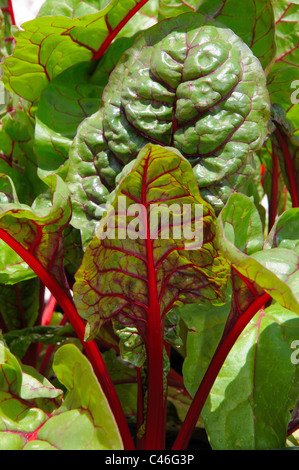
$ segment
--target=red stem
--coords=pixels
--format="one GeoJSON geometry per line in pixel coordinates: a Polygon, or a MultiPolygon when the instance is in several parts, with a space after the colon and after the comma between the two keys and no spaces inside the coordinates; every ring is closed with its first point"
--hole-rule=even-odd
{"type": "Polygon", "coordinates": [[[84,348],[96,375],[108,400],[115,417],[117,423],[121,434],[124,446],[126,450],[133,450],[135,448],[121,405],[112,381],[101,354],[94,339],[88,342],[84,342],[85,328],[85,323],[78,314],[72,299],[66,293],[53,276],[50,275],[37,259],[36,259],[18,242],[0,227],[0,238],[12,248],[30,267],[36,274],[56,299],[73,327],[84,348]]]}
{"type": "Polygon", "coordinates": [[[94,54],[93,59],[94,60],[98,59],[103,56],[106,51],[112,42],[120,31],[133,16],[149,1],[147,0],[141,0],[123,19],[117,26],[114,30],[109,31],[109,35],[108,36],[102,44],[98,51],[94,54]]]}
{"type": "Polygon", "coordinates": [[[190,439],[203,407],[220,370],[231,349],[244,329],[253,317],[271,298],[269,294],[264,293],[261,297],[257,298],[250,306],[244,314],[242,314],[234,325],[222,338],[216,350],[208,368],[198,389],[182,426],[173,446],[172,450],[185,450],[187,447],[190,439]]]}
{"type": "Polygon", "coordinates": [[[292,160],[288,146],[280,130],[276,126],[275,134],[277,138],[279,144],[284,156],[285,165],[290,187],[290,193],[292,201],[292,207],[299,207],[299,201],[296,187],[295,172],[293,167],[292,160]]]}
{"type": "MultiPolygon", "coordinates": [[[[146,423],[145,446],[145,450],[159,450],[161,447],[164,410],[163,358],[163,330],[161,322],[159,297],[158,297],[156,273],[153,254],[153,247],[148,220],[147,219],[147,213],[145,212],[144,216],[147,229],[146,243],[148,282],[148,297],[147,332],[148,336],[147,349],[148,381],[148,393],[146,423]]],[[[150,152],[145,165],[143,178],[142,197],[142,202],[144,209],[146,206],[146,191],[147,171],[148,161],[150,157],[150,152]]]]}
{"type": "Polygon", "coordinates": [[[8,11],[11,19],[11,22],[13,26],[16,25],[15,17],[14,12],[12,1],[13,0],[8,0],[8,6],[6,10],[6,8],[2,8],[2,10],[7,11],[8,11]]]}
{"type": "Polygon", "coordinates": [[[279,174],[278,167],[278,157],[274,148],[273,141],[272,144],[272,168],[271,191],[271,199],[269,202],[269,224],[268,231],[270,231],[275,221],[277,213],[278,207],[278,172],[279,174]]]}

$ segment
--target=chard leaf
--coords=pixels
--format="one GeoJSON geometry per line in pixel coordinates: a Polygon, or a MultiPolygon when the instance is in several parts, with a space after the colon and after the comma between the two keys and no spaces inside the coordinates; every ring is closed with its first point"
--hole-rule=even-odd
{"type": "Polygon", "coordinates": [[[28,327],[34,325],[39,313],[39,304],[40,282],[38,278],[34,278],[10,285],[0,284],[0,316],[4,325],[4,332],[28,327]]]}
{"type": "Polygon", "coordinates": [[[41,343],[46,345],[57,344],[61,344],[68,337],[72,337],[74,333],[73,328],[68,324],[64,326],[47,326],[41,325],[24,328],[19,330],[15,329],[4,334],[3,336],[11,352],[19,358],[23,357],[28,347],[32,343],[41,343]]]}
{"type": "Polygon", "coordinates": [[[44,179],[47,175],[55,172],[65,179],[68,167],[68,157],[71,144],[76,135],[77,129],[81,122],[98,110],[104,88],[108,82],[109,76],[123,52],[132,45],[134,38],[124,38],[116,40],[110,47],[109,51],[98,61],[80,63],[69,68],[53,79],[42,93],[36,115],[35,138],[35,150],[38,162],[38,175],[44,179]]]}
{"type": "Polygon", "coordinates": [[[258,221],[258,214],[253,202],[247,196],[239,194],[233,194],[218,218],[218,226],[219,230],[217,234],[218,245],[221,252],[241,277],[254,284],[254,290],[257,289],[259,293],[263,291],[267,293],[285,308],[299,314],[298,268],[299,256],[296,252],[283,248],[273,248],[270,250],[261,250],[262,232],[257,227],[262,225],[258,221]],[[242,234],[239,228],[242,224],[242,234]]]}
{"type": "Polygon", "coordinates": [[[67,450],[97,450],[122,449],[122,444],[115,421],[107,402],[88,361],[80,351],[73,345],[64,345],[56,352],[53,365],[54,371],[59,381],[68,390],[62,401],[62,391],[53,387],[50,383],[31,368],[22,366],[3,344],[0,344],[0,446],[2,450],[46,450],[50,449],[67,450]]]}
{"type": "Polygon", "coordinates": [[[196,10],[201,13],[206,15],[210,18],[215,19],[234,31],[251,49],[254,54],[260,61],[264,69],[270,64],[274,57],[276,52],[275,37],[275,22],[273,8],[271,0],[245,0],[241,2],[237,0],[200,0],[197,5],[196,10]]]}
{"type": "Polygon", "coordinates": [[[265,247],[269,248],[274,247],[279,247],[284,248],[298,252],[299,248],[299,208],[293,208],[284,212],[276,221],[265,243],[265,247]]]}
{"type": "Polygon", "coordinates": [[[27,204],[32,204],[33,200],[45,189],[45,184],[37,177],[37,162],[33,147],[34,145],[34,120],[28,115],[27,106],[22,100],[18,100],[15,104],[15,109],[4,114],[0,121],[0,173],[4,173],[13,180],[18,196],[21,202],[27,204]]]}
{"type": "Polygon", "coordinates": [[[33,438],[37,429],[45,423],[53,411],[60,405],[62,397],[62,391],[52,386],[49,381],[37,373],[33,368],[22,366],[15,357],[0,340],[0,450],[20,450],[33,438]]]}
{"type": "Polygon", "coordinates": [[[174,17],[187,12],[194,11],[198,3],[198,0],[188,0],[188,3],[184,0],[159,0],[159,20],[163,19],[168,18],[174,17]]]}
{"type": "Polygon", "coordinates": [[[137,157],[139,150],[148,142],[175,147],[191,162],[202,196],[219,211],[233,188],[244,186],[244,181],[252,171],[252,153],[262,145],[267,134],[267,124],[269,117],[269,104],[264,73],[259,62],[245,44],[230,29],[225,29],[212,21],[207,23],[201,14],[187,13],[155,25],[137,38],[134,44],[121,58],[111,75],[103,94],[103,104],[98,112],[84,122],[79,130],[70,153],[70,172],[68,177],[75,206],[73,221],[79,229],[79,224],[87,225],[92,218],[94,224],[103,214],[101,206],[104,202],[108,191],[114,187],[115,174],[125,165],[137,157]]]}
{"type": "Polygon", "coordinates": [[[3,81],[7,89],[21,96],[29,101],[34,102],[39,98],[49,81],[71,66],[82,62],[101,57],[106,49],[129,18],[145,4],[148,0],[112,0],[101,11],[76,18],[68,18],[64,16],[56,16],[52,17],[46,16],[37,18],[22,25],[23,30],[16,33],[15,37],[17,44],[12,55],[6,59],[3,65],[4,76],[3,81]]]}
{"type": "Polygon", "coordinates": [[[260,312],[254,317],[230,352],[216,380],[202,413],[208,435],[213,449],[252,449],[256,450],[267,449],[277,449],[285,447],[287,428],[290,417],[290,411],[295,405],[298,395],[298,378],[299,368],[291,361],[292,351],[292,342],[298,338],[299,319],[296,315],[276,304],[260,312]]]}
{"type": "Polygon", "coordinates": [[[298,73],[299,51],[299,23],[298,0],[278,0],[272,3],[275,15],[275,39],[277,46],[277,52],[275,57],[275,61],[271,69],[267,79],[267,83],[270,96],[272,103],[280,104],[287,112],[297,103],[296,96],[294,101],[293,96],[292,87],[294,90],[293,82],[295,82],[295,88],[298,89],[297,81],[299,77],[298,73]]]}
{"type": "Polygon", "coordinates": [[[69,222],[71,215],[70,196],[67,188],[63,181],[57,176],[48,177],[48,183],[53,193],[53,202],[51,194],[43,194],[37,199],[32,207],[16,202],[0,203],[0,238],[9,245],[11,252],[20,253],[14,255],[13,261],[5,268],[10,270],[10,274],[6,282],[13,283],[22,279],[27,279],[36,275],[27,265],[26,260],[33,259],[36,266],[36,271],[39,271],[39,265],[47,273],[55,278],[59,283],[61,287],[67,289],[67,283],[63,269],[63,241],[62,234],[69,222]],[[22,252],[22,258],[18,255],[22,252]]]}
{"type": "MultiPolygon", "coordinates": [[[[226,282],[227,268],[225,261],[214,248],[215,230],[215,217],[213,212],[201,197],[190,164],[176,152],[166,148],[148,144],[140,153],[131,171],[120,183],[115,193],[113,202],[96,235],[85,251],[82,264],[75,276],[74,298],[79,314],[88,320],[86,331],[86,338],[91,338],[97,335],[102,325],[112,318],[128,326],[136,327],[145,345],[147,344],[146,326],[153,298],[157,299],[162,326],[168,312],[176,305],[191,302],[198,298],[204,301],[216,302],[222,297],[226,282]],[[190,228],[193,231],[196,220],[203,220],[203,243],[201,249],[192,249],[201,245],[198,239],[188,243],[186,231],[182,234],[182,218],[178,211],[182,211],[183,204],[190,204],[192,216],[190,228]],[[156,227],[151,214],[160,210],[162,219],[160,230],[156,227]],[[169,238],[165,238],[167,227],[167,215],[171,211],[175,211],[169,218],[169,238]],[[197,205],[202,205],[203,212],[199,219],[195,212],[197,205]],[[133,211],[136,203],[140,203],[138,221],[133,211]],[[114,238],[114,223],[117,231],[114,238]],[[174,231],[179,229],[180,234],[174,231]],[[171,207],[176,202],[176,207],[171,207]]],[[[200,235],[202,228],[198,227],[195,232],[200,235]]]]}

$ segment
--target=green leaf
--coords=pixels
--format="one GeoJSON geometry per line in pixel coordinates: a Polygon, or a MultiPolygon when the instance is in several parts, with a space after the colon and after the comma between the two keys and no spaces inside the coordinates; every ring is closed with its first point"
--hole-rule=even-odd
{"type": "Polygon", "coordinates": [[[30,367],[22,366],[0,340],[0,450],[18,450],[23,448],[27,441],[31,439],[37,429],[44,424],[53,411],[60,405],[62,396],[62,391],[53,387],[48,380],[39,375],[34,369],[30,367]]]}
{"type": "Polygon", "coordinates": [[[65,179],[68,168],[68,160],[69,152],[72,142],[76,135],[78,127],[86,118],[96,112],[100,105],[103,90],[107,83],[111,72],[124,51],[132,45],[134,38],[123,38],[115,41],[100,61],[85,62],[72,66],[51,81],[42,93],[36,116],[35,139],[35,151],[37,155],[39,176],[44,179],[47,175],[55,172],[65,179]]]}
{"type": "Polygon", "coordinates": [[[284,212],[276,221],[265,243],[265,246],[270,248],[273,247],[279,247],[284,248],[298,252],[299,248],[299,208],[293,208],[284,212]]]}
{"type": "Polygon", "coordinates": [[[267,81],[269,93],[272,103],[277,103],[284,107],[286,111],[290,110],[296,102],[296,95],[293,99],[293,95],[296,91],[293,92],[294,87],[298,89],[298,83],[295,82],[299,79],[298,67],[299,57],[299,23],[298,0],[278,0],[272,3],[275,15],[275,39],[277,46],[277,51],[274,64],[270,71],[267,81]]]}
{"type": "Polygon", "coordinates": [[[39,98],[49,81],[71,66],[97,57],[101,53],[101,48],[108,39],[110,43],[121,26],[123,19],[138,7],[143,0],[112,0],[99,12],[74,18],[69,18],[65,16],[46,16],[37,18],[22,25],[23,30],[16,33],[15,38],[17,42],[13,55],[5,60],[3,67],[4,72],[3,81],[7,89],[21,96],[29,101],[33,102],[39,98]]]}
{"type": "Polygon", "coordinates": [[[299,315],[299,295],[297,281],[299,272],[298,267],[299,255],[290,250],[282,248],[274,248],[270,250],[261,250],[262,233],[258,229],[259,224],[257,211],[252,200],[243,195],[237,194],[233,194],[218,218],[218,230],[217,235],[218,247],[223,255],[238,272],[250,281],[254,282],[258,287],[266,292],[275,300],[284,307],[299,315]],[[242,206],[241,210],[238,209],[242,200],[242,206]],[[242,233],[238,230],[242,224],[242,233]]]}
{"type": "Polygon", "coordinates": [[[187,13],[154,26],[138,37],[133,46],[123,55],[112,73],[103,94],[102,106],[98,112],[82,124],[70,154],[70,171],[68,179],[70,185],[75,208],[74,220],[77,228],[81,221],[85,226],[90,219],[100,219],[103,213],[102,206],[108,191],[114,188],[116,174],[120,168],[136,158],[140,149],[149,142],[177,148],[191,162],[202,196],[219,210],[233,189],[242,186],[252,171],[253,160],[252,153],[262,145],[267,134],[267,124],[269,117],[269,106],[264,73],[260,64],[246,45],[230,30],[211,22],[207,23],[201,14],[187,13]]]}
{"type": "Polygon", "coordinates": [[[11,352],[19,358],[23,357],[28,347],[32,343],[41,343],[47,345],[63,343],[68,337],[72,337],[74,334],[73,328],[69,325],[61,326],[47,326],[39,325],[26,328],[23,328],[19,330],[15,329],[3,335],[4,338],[11,352]]]}
{"type": "Polygon", "coordinates": [[[15,104],[15,109],[4,114],[0,122],[0,173],[4,173],[13,180],[19,198],[22,203],[28,204],[32,204],[33,200],[44,190],[46,186],[37,176],[37,162],[33,147],[34,143],[34,120],[28,115],[27,105],[22,100],[18,100],[15,104]]]}
{"type": "MultiPolygon", "coordinates": [[[[24,328],[27,326],[32,326],[38,317],[39,307],[40,283],[38,278],[34,278],[10,285],[6,285],[0,284],[0,314],[8,332],[9,331],[24,328]]],[[[12,275],[13,278],[14,273],[12,275]]]]}
{"type": "Polygon", "coordinates": [[[29,444],[25,448],[39,450],[45,449],[50,445],[56,449],[67,450],[121,450],[123,447],[116,423],[105,397],[99,385],[89,362],[76,346],[68,344],[61,347],[55,354],[53,368],[58,380],[68,389],[62,405],[37,433],[36,440],[29,444]]]}
{"type": "Polygon", "coordinates": [[[39,17],[46,16],[56,16],[60,15],[65,16],[69,18],[74,18],[89,14],[96,13],[100,10],[105,8],[109,3],[110,0],[86,0],[83,2],[76,0],[46,0],[42,5],[37,16],[39,17]]]}
{"type": "Polygon", "coordinates": [[[290,419],[290,410],[294,407],[298,394],[298,365],[292,364],[292,342],[298,338],[299,321],[296,315],[276,304],[257,314],[250,323],[229,354],[216,380],[202,413],[208,435],[213,449],[252,449],[256,450],[267,449],[285,448],[287,426],[290,419]]]}
{"type": "MultiPolygon", "coordinates": [[[[0,203],[0,238],[8,244],[11,252],[17,251],[16,244],[24,251],[24,255],[35,258],[48,273],[54,276],[61,286],[67,286],[67,284],[63,270],[63,241],[62,237],[63,231],[68,224],[71,217],[71,213],[70,198],[68,190],[64,182],[58,176],[48,177],[49,193],[40,195],[36,200],[32,207],[16,202],[0,203]]],[[[13,260],[9,263],[7,258],[2,261],[9,266],[4,265],[6,272],[6,283],[12,283],[35,276],[33,272],[19,255],[14,254],[13,260]]],[[[6,254],[9,255],[9,249],[6,254]]]]}
{"type": "Polygon", "coordinates": [[[275,37],[275,25],[274,14],[271,0],[244,0],[241,2],[237,0],[199,0],[196,10],[201,13],[206,15],[210,18],[215,19],[234,31],[251,49],[254,54],[260,61],[264,69],[270,64],[274,57],[276,52],[275,37]]]}
{"type": "Polygon", "coordinates": [[[49,449],[68,450],[107,450],[123,448],[117,426],[106,399],[98,383],[90,364],[83,354],[75,346],[70,344],[63,346],[56,352],[53,367],[58,380],[67,390],[66,395],[62,401],[62,391],[54,387],[31,367],[22,366],[4,345],[0,342],[0,448],[8,450],[24,449],[29,450],[45,450],[49,449]]]}
{"type": "Polygon", "coordinates": [[[144,333],[150,306],[150,299],[157,294],[159,301],[159,314],[162,321],[174,305],[191,302],[198,298],[204,301],[217,302],[221,296],[226,283],[227,268],[225,263],[214,248],[215,226],[215,215],[201,197],[190,164],[176,152],[169,149],[148,144],[140,153],[131,171],[120,183],[116,190],[112,204],[96,235],[85,251],[82,264],[76,274],[76,281],[74,287],[74,298],[79,314],[88,320],[86,338],[94,337],[99,331],[102,324],[113,318],[127,326],[136,327],[146,345],[147,339],[144,333]],[[192,234],[182,233],[183,204],[189,204],[193,218],[190,227],[192,234]],[[162,220],[160,231],[152,215],[154,211],[162,220]],[[193,232],[196,221],[203,220],[203,234],[199,225],[193,232]],[[155,282],[149,278],[150,269],[155,269],[155,282]],[[196,207],[202,208],[202,215],[196,216],[196,207]],[[167,219],[169,215],[169,233],[164,232],[167,228],[167,219]],[[139,216],[135,218],[135,210],[139,211],[139,216]],[[203,237],[203,243],[201,247],[200,232],[203,237]],[[196,234],[195,240],[189,241],[196,234]],[[139,203],[138,209],[133,205],[139,203]]]}
{"type": "Polygon", "coordinates": [[[159,20],[174,17],[187,12],[194,11],[198,3],[198,0],[188,0],[187,2],[184,0],[159,0],[159,20]]]}
{"type": "Polygon", "coordinates": [[[209,365],[223,333],[224,326],[230,312],[231,306],[231,288],[229,287],[226,294],[225,302],[219,305],[213,306],[209,306],[196,303],[182,307],[177,309],[188,329],[186,349],[186,357],[183,364],[183,374],[185,387],[193,398],[209,365]]]}

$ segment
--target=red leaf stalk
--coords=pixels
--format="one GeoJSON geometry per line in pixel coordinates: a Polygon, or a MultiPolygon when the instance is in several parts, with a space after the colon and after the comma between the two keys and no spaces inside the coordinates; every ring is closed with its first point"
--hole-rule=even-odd
{"type": "Polygon", "coordinates": [[[0,229],[0,238],[6,243],[27,263],[49,290],[56,299],[73,327],[84,348],[105,395],[111,407],[118,425],[122,438],[124,446],[126,450],[133,450],[135,448],[121,405],[114,386],[101,354],[94,339],[88,342],[84,342],[85,328],[85,324],[79,315],[71,298],[66,293],[53,276],[50,275],[37,259],[36,259],[17,241],[2,229],[0,229]]]}
{"type": "Polygon", "coordinates": [[[268,293],[265,293],[255,300],[246,311],[239,318],[232,328],[224,334],[216,350],[209,366],[198,389],[191,405],[188,411],[187,415],[173,446],[172,450],[185,450],[187,447],[190,439],[203,407],[219,372],[225,360],[236,341],[244,329],[253,317],[271,298],[268,293]]]}

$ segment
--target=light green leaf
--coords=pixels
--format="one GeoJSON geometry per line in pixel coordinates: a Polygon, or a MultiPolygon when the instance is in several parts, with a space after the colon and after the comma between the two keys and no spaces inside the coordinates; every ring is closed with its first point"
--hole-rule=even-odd
{"type": "Polygon", "coordinates": [[[208,435],[213,449],[237,450],[241,449],[254,450],[279,449],[285,447],[287,426],[290,419],[290,411],[295,405],[299,393],[298,380],[299,368],[292,361],[292,342],[298,338],[299,326],[299,320],[296,315],[276,304],[257,314],[244,331],[229,354],[216,380],[202,413],[208,435]]]}

